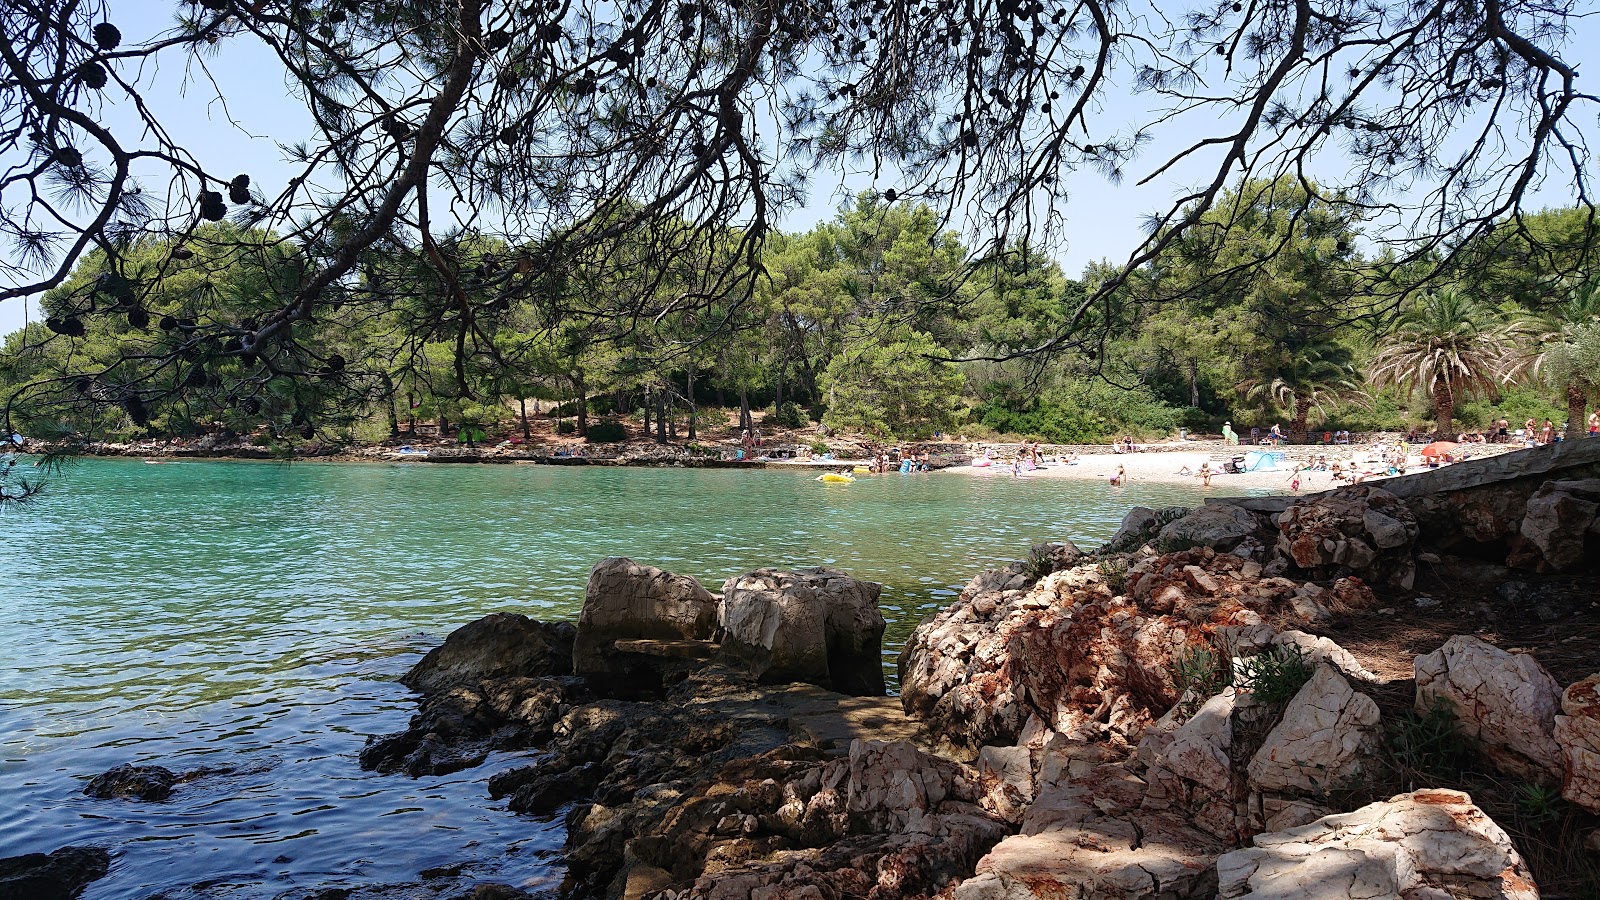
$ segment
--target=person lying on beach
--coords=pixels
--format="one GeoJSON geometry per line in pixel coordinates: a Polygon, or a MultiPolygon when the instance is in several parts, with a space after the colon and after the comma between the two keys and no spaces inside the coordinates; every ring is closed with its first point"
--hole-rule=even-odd
{"type": "Polygon", "coordinates": [[[1187,465],[1183,465],[1175,474],[1179,476],[1189,476],[1198,474],[1190,469],[1187,465]]]}

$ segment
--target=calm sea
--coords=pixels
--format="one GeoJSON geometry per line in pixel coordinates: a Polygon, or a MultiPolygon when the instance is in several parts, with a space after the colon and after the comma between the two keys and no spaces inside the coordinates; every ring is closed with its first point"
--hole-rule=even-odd
{"type": "Polygon", "coordinates": [[[761,566],[831,565],[884,584],[888,670],[906,635],[978,571],[1017,558],[1034,542],[1065,537],[1090,547],[1110,536],[1127,507],[1197,502],[1187,488],[946,475],[875,476],[850,485],[821,484],[801,472],[460,466],[90,460],[56,477],[44,499],[0,515],[10,539],[0,545],[0,570],[9,576],[0,630],[0,857],[89,843],[113,850],[113,873],[90,887],[85,898],[264,897],[319,886],[414,881],[424,868],[466,862],[468,874],[535,889],[555,883],[562,824],[511,816],[486,797],[484,778],[527,759],[503,753],[479,769],[422,780],[361,772],[355,758],[366,736],[402,729],[415,704],[394,679],[454,628],[491,611],[508,610],[548,619],[576,619],[588,569],[603,556],[621,555],[699,578],[714,591],[726,577],[761,566]],[[163,803],[91,800],[81,794],[86,779],[125,761],[227,771],[185,784],[163,803]]]}

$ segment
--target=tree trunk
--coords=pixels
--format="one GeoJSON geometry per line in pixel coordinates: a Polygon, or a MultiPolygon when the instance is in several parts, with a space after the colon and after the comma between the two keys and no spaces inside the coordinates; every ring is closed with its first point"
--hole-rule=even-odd
{"type": "Polygon", "coordinates": [[[400,435],[399,428],[398,415],[395,408],[395,404],[397,400],[395,385],[388,374],[384,373],[382,377],[382,383],[386,399],[385,409],[390,438],[396,438],[400,435]]]}
{"type": "Polygon", "coordinates": [[[666,410],[665,391],[656,393],[656,407],[657,429],[656,442],[664,445],[667,441],[666,422],[666,410]]]}
{"type": "Polygon", "coordinates": [[[753,429],[753,420],[751,413],[747,388],[741,386],[740,391],[740,429],[753,429]]]}
{"type": "Polygon", "coordinates": [[[1437,422],[1435,434],[1435,440],[1453,440],[1455,436],[1452,425],[1455,406],[1455,399],[1449,384],[1435,384],[1433,391],[1433,398],[1436,412],[1437,422]]]}
{"type": "Polygon", "coordinates": [[[586,437],[588,425],[587,412],[587,397],[585,380],[582,373],[578,371],[572,379],[576,395],[576,434],[580,437],[586,437]]]}
{"type": "Polygon", "coordinates": [[[1568,414],[1565,436],[1565,440],[1572,441],[1583,437],[1585,433],[1586,421],[1587,396],[1582,387],[1574,383],[1568,385],[1567,392],[1568,414]]]}
{"type": "Polygon", "coordinates": [[[1196,359],[1190,358],[1187,364],[1187,373],[1190,390],[1190,406],[1197,408],[1200,406],[1200,397],[1198,389],[1198,364],[1196,359]]]}
{"type": "Polygon", "coordinates": [[[780,361],[775,377],[775,390],[774,409],[781,409],[784,401],[784,371],[788,360],[784,359],[780,361]]]}
{"type": "Polygon", "coordinates": [[[692,362],[688,369],[686,377],[686,400],[689,407],[688,414],[687,439],[692,442],[697,440],[697,405],[695,401],[695,389],[696,369],[692,362]]]}
{"type": "Polygon", "coordinates": [[[1302,444],[1307,443],[1307,422],[1311,405],[1309,400],[1297,397],[1295,405],[1295,416],[1291,423],[1290,438],[1292,442],[1302,444]]]}
{"type": "Polygon", "coordinates": [[[526,398],[519,397],[519,403],[522,432],[525,444],[531,442],[531,430],[527,411],[526,398]]]}
{"type": "Polygon", "coordinates": [[[652,412],[653,399],[649,391],[642,393],[643,425],[643,433],[647,438],[651,435],[652,412]]]}
{"type": "Polygon", "coordinates": [[[416,431],[416,405],[413,392],[408,391],[407,395],[408,409],[408,431],[414,438],[416,431]]]}

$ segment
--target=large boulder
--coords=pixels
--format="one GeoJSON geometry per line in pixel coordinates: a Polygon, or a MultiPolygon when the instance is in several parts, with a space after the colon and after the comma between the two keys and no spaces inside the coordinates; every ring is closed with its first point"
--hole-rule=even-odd
{"type": "Polygon", "coordinates": [[[877,606],[882,585],[857,579],[835,569],[812,567],[789,571],[767,568],[729,578],[724,585],[720,617],[721,645],[717,660],[752,671],[762,683],[807,682],[856,696],[885,694],[881,645],[885,622],[877,606]]]}
{"type": "Polygon", "coordinates": [[[1230,551],[1262,529],[1262,523],[1255,514],[1239,506],[1225,503],[1216,503],[1203,506],[1161,527],[1154,541],[1157,550],[1184,550],[1196,547],[1206,547],[1220,551],[1230,551]]]}
{"type": "Polygon", "coordinates": [[[1157,510],[1136,505],[1126,513],[1116,533],[1102,549],[1101,553],[1124,553],[1134,551],[1154,539],[1163,526],[1192,512],[1190,507],[1167,507],[1157,510]]]}
{"type": "Polygon", "coordinates": [[[35,853],[0,859],[0,897],[17,900],[75,900],[88,884],[105,876],[109,872],[110,855],[106,850],[96,847],[69,847],[61,848],[49,854],[35,853]]]}
{"type": "Polygon", "coordinates": [[[1413,585],[1415,574],[1414,550],[1419,531],[1417,520],[1403,501],[1380,488],[1364,485],[1351,487],[1295,502],[1278,516],[1277,553],[1298,570],[1318,579],[1352,574],[1370,582],[1408,590],[1413,585]]]}
{"type": "Polygon", "coordinates": [[[1450,790],[1426,790],[1402,795],[1285,831],[1255,836],[1254,847],[1223,854],[1216,865],[1220,898],[1257,898],[1261,900],[1324,900],[1329,897],[1380,900],[1467,897],[1501,900],[1537,900],[1539,895],[1526,865],[1503,830],[1471,802],[1469,795],[1450,790]]]}
{"type": "Polygon", "coordinates": [[[1330,665],[1318,665],[1313,675],[1288,704],[1281,719],[1252,758],[1247,768],[1251,789],[1261,792],[1320,795],[1352,786],[1369,767],[1380,740],[1380,712],[1372,698],[1354,691],[1347,680],[1330,665]]]}
{"type": "Polygon", "coordinates": [[[401,678],[402,683],[426,695],[431,695],[454,686],[510,677],[534,677],[567,675],[572,672],[572,647],[576,632],[570,624],[540,622],[519,614],[501,612],[485,616],[453,631],[441,645],[430,651],[401,678]]]}
{"type": "Polygon", "coordinates": [[[1529,498],[1519,531],[1523,539],[1540,553],[1546,568],[1558,570],[1573,568],[1584,561],[1586,540],[1600,510],[1600,479],[1546,482],[1529,498]]]}
{"type": "Polygon", "coordinates": [[[605,558],[595,565],[588,580],[573,650],[573,672],[620,687],[660,678],[650,661],[640,661],[632,655],[617,653],[615,645],[618,640],[711,641],[717,625],[718,599],[691,577],[672,573],[625,558],[605,558]]]}
{"type": "Polygon", "coordinates": [[[1500,768],[1521,777],[1550,783],[1560,779],[1563,769],[1562,753],[1554,737],[1555,717],[1560,708],[1561,689],[1542,665],[1529,655],[1509,653],[1473,637],[1461,635],[1450,638],[1438,651],[1415,657],[1416,709],[1424,714],[1437,703],[1445,704],[1455,715],[1461,732],[1478,743],[1485,755],[1500,768]]]}
{"type": "Polygon", "coordinates": [[[1570,801],[1592,812],[1600,813],[1600,673],[1581,680],[1568,687],[1562,697],[1562,714],[1555,718],[1554,737],[1563,754],[1565,764],[1563,796],[1570,801]]]}

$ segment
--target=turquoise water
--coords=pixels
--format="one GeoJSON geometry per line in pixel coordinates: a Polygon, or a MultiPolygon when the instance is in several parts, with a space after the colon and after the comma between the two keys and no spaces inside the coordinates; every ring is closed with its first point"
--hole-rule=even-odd
{"type": "Polygon", "coordinates": [[[423,780],[361,772],[354,759],[367,735],[400,730],[415,706],[408,692],[392,681],[453,628],[491,611],[510,610],[548,619],[576,619],[588,570],[600,557],[619,555],[698,577],[715,591],[728,576],[764,565],[831,565],[884,584],[888,664],[916,623],[947,603],[973,573],[1021,556],[1032,542],[1068,537],[1087,547],[1106,539],[1129,506],[1196,502],[1188,488],[945,475],[879,476],[834,486],[791,472],[507,466],[348,465],[90,460],[71,467],[36,504],[4,510],[0,568],[10,576],[0,629],[0,857],[92,842],[114,849],[113,873],[87,891],[88,899],[133,898],[203,883],[199,896],[257,897],[323,885],[413,881],[423,868],[466,862],[470,875],[538,888],[559,877],[550,858],[562,839],[559,823],[510,816],[485,796],[486,775],[527,761],[499,753],[483,768],[423,780]],[[230,770],[183,785],[164,803],[91,800],[80,794],[86,779],[124,761],[230,770]]]}

